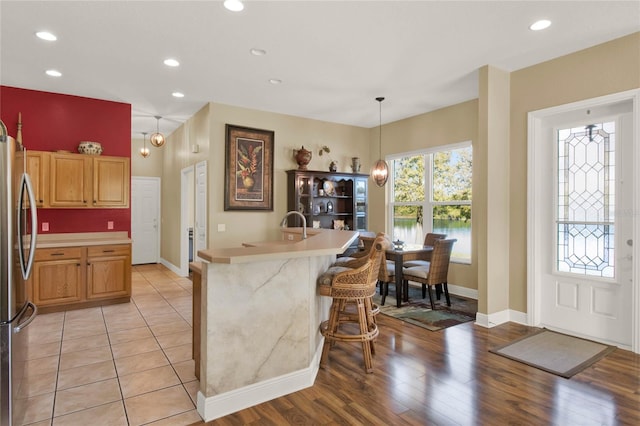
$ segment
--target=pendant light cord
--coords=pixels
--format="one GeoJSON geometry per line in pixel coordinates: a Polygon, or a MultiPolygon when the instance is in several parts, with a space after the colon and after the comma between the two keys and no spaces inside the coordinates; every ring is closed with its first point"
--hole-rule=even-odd
{"type": "Polygon", "coordinates": [[[379,103],[379,156],[380,160],[382,158],[381,151],[381,134],[382,130],[381,117],[381,110],[382,100],[383,102],[385,98],[383,97],[377,97],[376,99],[379,103]]]}

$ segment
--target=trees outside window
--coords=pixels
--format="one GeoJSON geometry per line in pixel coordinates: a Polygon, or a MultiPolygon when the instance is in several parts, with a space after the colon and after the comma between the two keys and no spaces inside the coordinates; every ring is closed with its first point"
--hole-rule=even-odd
{"type": "Polygon", "coordinates": [[[461,262],[471,262],[471,252],[472,146],[470,142],[417,153],[402,154],[390,160],[392,173],[390,181],[391,195],[389,204],[391,221],[390,227],[393,238],[410,243],[423,243],[425,233],[431,232],[447,234],[447,238],[457,238],[452,255],[453,260],[461,262]]]}

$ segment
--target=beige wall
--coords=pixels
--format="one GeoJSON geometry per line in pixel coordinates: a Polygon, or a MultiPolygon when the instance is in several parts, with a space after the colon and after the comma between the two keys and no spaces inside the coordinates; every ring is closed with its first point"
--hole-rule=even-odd
{"type": "Polygon", "coordinates": [[[310,170],[328,170],[330,158],[338,162],[338,171],[350,172],[351,157],[360,156],[363,165],[369,164],[369,129],[331,123],[291,116],[212,103],[210,107],[210,128],[211,150],[209,172],[209,247],[231,247],[238,246],[243,242],[267,240],[279,238],[278,227],[287,210],[286,170],[295,169],[297,165],[293,158],[293,150],[303,147],[313,152],[313,158],[308,166],[310,170]],[[274,208],[273,212],[251,211],[224,211],[225,125],[230,124],[274,131],[274,208]],[[318,150],[324,145],[330,146],[331,153],[318,157],[318,150]],[[226,232],[217,232],[218,224],[225,224],[226,232]]]}
{"type": "MultiPolygon", "coordinates": [[[[419,150],[432,147],[437,147],[467,141],[471,141],[474,148],[474,180],[475,178],[475,164],[478,123],[478,100],[473,100],[435,111],[384,125],[382,131],[382,156],[419,150]]],[[[453,284],[473,289],[477,289],[477,232],[478,228],[474,216],[472,228],[472,261],[470,265],[462,264],[452,264],[450,269],[449,282],[453,284]]],[[[370,182],[369,201],[370,224],[369,229],[373,231],[389,231],[386,226],[385,188],[379,188],[370,182]]],[[[371,152],[377,156],[379,143],[378,128],[369,129],[370,146],[371,152]]],[[[476,197],[474,192],[474,206],[476,197]]],[[[378,158],[372,158],[372,162],[378,158]]]]}
{"type": "Polygon", "coordinates": [[[206,105],[186,122],[167,137],[167,142],[163,148],[164,156],[161,197],[162,203],[161,257],[176,266],[180,266],[181,195],[181,174],[183,169],[204,160],[208,160],[208,172],[211,176],[211,161],[209,157],[210,148],[209,131],[209,105],[206,105]],[[196,143],[199,147],[199,153],[193,153],[191,147],[196,143]]]}
{"type": "Polygon", "coordinates": [[[150,154],[147,158],[143,158],[140,154],[140,150],[144,144],[143,139],[132,139],[131,144],[131,176],[158,177],[162,177],[162,172],[164,149],[159,149],[152,146],[147,139],[146,144],[147,148],[150,150],[150,154]]]}
{"type": "Polygon", "coordinates": [[[510,308],[517,311],[526,312],[527,306],[526,268],[527,244],[526,234],[527,224],[527,113],[532,111],[628,90],[640,87],[640,32],[581,51],[511,73],[511,97],[510,196],[510,254],[509,264],[510,296],[510,308]]]}
{"type": "MultiPolygon", "coordinates": [[[[527,112],[640,87],[640,32],[635,34],[521,70],[505,74],[498,70],[494,81],[491,73],[479,74],[486,91],[482,100],[473,100],[383,126],[382,156],[471,140],[474,147],[474,219],[472,231],[472,265],[453,264],[449,278],[450,283],[479,290],[480,312],[491,313],[504,308],[508,291],[508,308],[526,313],[526,246],[527,112]],[[489,199],[487,183],[500,177],[489,173],[488,157],[478,157],[487,144],[495,123],[508,133],[508,161],[503,171],[508,171],[508,194],[493,194],[502,203],[509,205],[504,219],[508,228],[507,247],[496,256],[488,251],[489,199]],[[479,102],[489,108],[491,100],[504,98],[507,89],[508,108],[498,105],[483,113],[483,123],[479,123],[479,102]],[[485,282],[493,278],[503,281],[495,289],[485,282]],[[494,265],[494,278],[486,271],[489,264],[494,265]],[[484,129],[484,142],[478,140],[480,126],[484,129]],[[501,276],[505,270],[499,266],[508,263],[508,276],[501,276]],[[485,250],[486,258],[478,259],[479,249],[485,250]],[[480,270],[485,284],[478,288],[480,270]],[[479,239],[480,226],[486,235],[479,239]],[[494,305],[489,306],[488,301],[495,296],[494,305]],[[495,114],[508,116],[508,122],[495,114]],[[485,212],[477,216],[478,206],[485,212]],[[479,171],[482,175],[479,183],[476,176],[479,171]]],[[[371,164],[378,157],[378,127],[367,129],[323,122],[296,117],[211,103],[170,136],[164,152],[163,167],[162,212],[163,216],[162,257],[179,266],[180,182],[180,169],[204,159],[208,161],[209,246],[214,247],[238,246],[241,242],[278,238],[277,225],[286,212],[286,170],[296,168],[292,152],[303,145],[314,153],[309,169],[326,170],[330,159],[316,155],[322,144],[332,147],[331,157],[339,162],[339,171],[349,171],[350,157],[361,157],[362,172],[367,173],[371,164]],[[274,186],[274,212],[224,212],[225,123],[275,131],[274,186]],[[200,145],[200,153],[192,155],[190,147],[194,140],[200,145]],[[217,232],[217,224],[226,225],[226,232],[217,232]]],[[[385,230],[385,189],[377,187],[370,182],[369,201],[370,230],[385,230]]]]}

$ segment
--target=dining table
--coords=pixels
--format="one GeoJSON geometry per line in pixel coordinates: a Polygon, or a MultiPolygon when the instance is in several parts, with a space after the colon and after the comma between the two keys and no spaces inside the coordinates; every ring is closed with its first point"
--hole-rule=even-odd
{"type": "Polygon", "coordinates": [[[386,260],[394,261],[395,269],[395,276],[396,298],[397,308],[401,307],[402,301],[408,301],[408,287],[406,292],[403,285],[403,263],[412,260],[423,260],[430,261],[431,255],[433,251],[433,246],[406,243],[400,246],[395,245],[390,249],[386,250],[386,260]]]}

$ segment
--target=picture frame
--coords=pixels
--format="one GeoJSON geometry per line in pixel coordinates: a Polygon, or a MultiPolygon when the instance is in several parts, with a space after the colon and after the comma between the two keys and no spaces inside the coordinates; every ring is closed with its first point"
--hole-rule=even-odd
{"type": "Polygon", "coordinates": [[[252,210],[273,211],[274,135],[274,131],[239,126],[226,123],[225,128],[226,137],[225,142],[225,181],[224,210],[252,210]]]}

